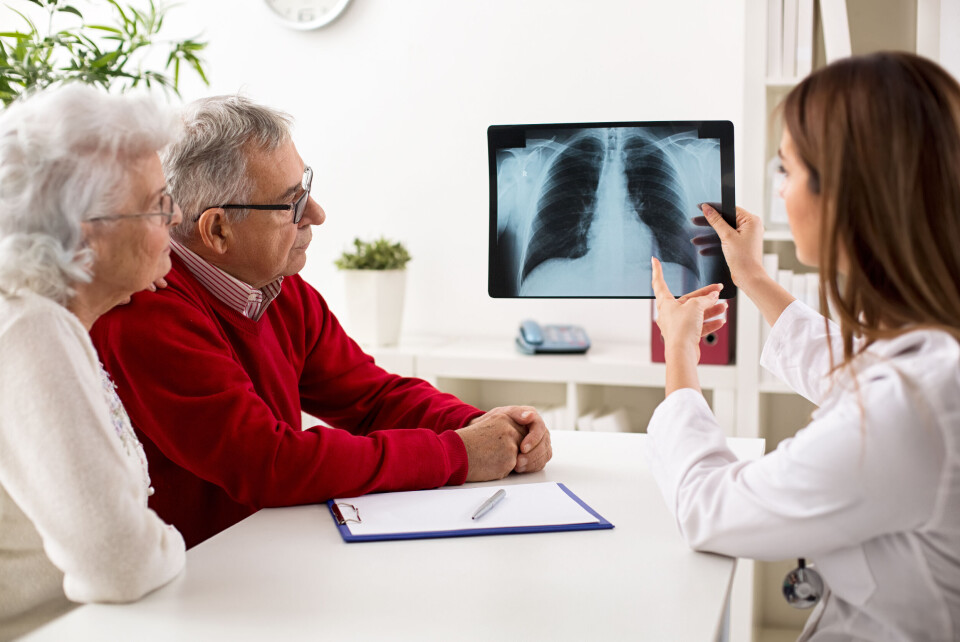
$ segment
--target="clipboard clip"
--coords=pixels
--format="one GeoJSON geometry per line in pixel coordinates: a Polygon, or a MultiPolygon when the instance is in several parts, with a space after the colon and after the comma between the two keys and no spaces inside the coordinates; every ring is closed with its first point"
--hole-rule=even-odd
{"type": "Polygon", "coordinates": [[[333,503],[332,510],[339,525],[344,525],[349,522],[362,523],[358,508],[352,504],[346,503],[333,503]],[[352,512],[345,516],[343,511],[341,510],[341,506],[349,508],[352,512]]]}

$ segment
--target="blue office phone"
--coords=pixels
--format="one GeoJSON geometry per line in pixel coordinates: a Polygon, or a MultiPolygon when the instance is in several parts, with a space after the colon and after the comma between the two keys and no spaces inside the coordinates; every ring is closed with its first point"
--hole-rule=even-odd
{"type": "Polygon", "coordinates": [[[586,352],[590,346],[590,340],[582,327],[573,325],[541,325],[531,320],[526,320],[521,323],[516,340],[517,349],[526,354],[573,354],[586,352]]]}

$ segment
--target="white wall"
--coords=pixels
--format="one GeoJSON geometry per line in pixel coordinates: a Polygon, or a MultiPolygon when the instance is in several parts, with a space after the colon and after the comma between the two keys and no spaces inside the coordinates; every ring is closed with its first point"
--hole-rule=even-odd
{"type": "Polygon", "coordinates": [[[730,119],[739,131],[743,90],[743,0],[401,0],[354,0],[339,20],[317,31],[299,32],[279,26],[261,0],[187,0],[168,14],[170,33],[198,34],[211,41],[206,56],[212,87],[189,82],[184,98],[239,91],[291,113],[297,120],[295,138],[302,157],[315,169],[314,196],[329,215],[326,223],[316,230],[303,276],[325,295],[336,313],[345,316],[343,285],[331,261],[356,237],[384,234],[407,243],[415,259],[410,263],[404,334],[512,336],[520,318],[581,323],[596,338],[638,341],[649,337],[649,302],[634,300],[492,300],[486,295],[488,204],[486,129],[490,124],[619,120],[730,119]]]}

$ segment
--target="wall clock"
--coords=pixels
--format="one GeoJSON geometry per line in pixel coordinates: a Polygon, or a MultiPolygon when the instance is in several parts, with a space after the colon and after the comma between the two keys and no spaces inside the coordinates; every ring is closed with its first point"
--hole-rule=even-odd
{"type": "Polygon", "coordinates": [[[320,28],[332,22],[344,11],[350,0],[264,0],[267,6],[282,24],[294,29],[305,30],[320,28]]]}

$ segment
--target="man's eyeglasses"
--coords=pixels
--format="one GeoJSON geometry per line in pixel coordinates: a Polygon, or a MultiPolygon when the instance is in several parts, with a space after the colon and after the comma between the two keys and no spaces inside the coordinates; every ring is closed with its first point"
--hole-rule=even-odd
{"type": "Polygon", "coordinates": [[[172,196],[165,190],[160,194],[159,207],[159,212],[128,214],[109,215],[94,217],[86,220],[86,222],[111,221],[118,220],[138,218],[158,217],[162,226],[170,226],[174,216],[174,202],[172,196]]]}
{"type": "MultiPolygon", "coordinates": [[[[312,183],[313,171],[308,165],[304,170],[301,185],[302,191],[293,202],[281,204],[226,204],[204,208],[204,211],[213,207],[224,209],[246,209],[264,211],[293,210],[293,223],[298,224],[301,220],[305,211],[309,197],[312,183]]],[[[201,215],[199,214],[193,219],[195,221],[199,220],[201,215]]]]}

